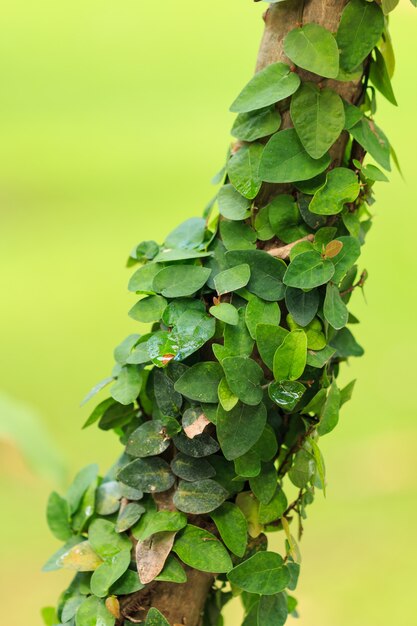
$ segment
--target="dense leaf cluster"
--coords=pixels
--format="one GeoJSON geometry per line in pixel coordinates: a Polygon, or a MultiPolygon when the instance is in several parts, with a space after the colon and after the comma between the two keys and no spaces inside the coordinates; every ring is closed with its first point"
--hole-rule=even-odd
{"type": "Polygon", "coordinates": [[[94,464],[80,471],[64,498],[53,492],[48,503],[48,520],[53,534],[65,544],[47,563],[44,569],[69,568],[76,576],[60,600],[57,612],[45,610],[45,623],[69,626],[113,626],[143,619],[147,626],[165,626],[168,622],[155,608],[137,615],[121,600],[158,580],[182,585],[187,579],[187,567],[215,574],[216,584],[209,598],[203,625],[221,625],[220,609],[233,594],[240,594],[245,608],[245,626],[280,626],[297,610],[292,593],[297,583],[300,559],[294,529],[298,518],[299,531],[317,489],[325,490],[326,476],[318,438],[332,431],[338,422],[340,408],[350,397],[354,383],[340,390],[336,381],[340,363],[363,352],[349,328],[358,321],[346,308],[355,289],[363,287],[366,274],[358,275],[357,262],[370,225],[373,183],[387,178],[376,165],[363,165],[365,150],[384,169],[390,170],[391,145],[374,121],[376,89],[395,104],[390,81],[393,59],[386,18],[379,4],[362,0],[349,0],[336,35],[311,22],[289,32],[284,42],[285,53],[294,66],[276,62],[256,74],[231,105],[238,114],[231,133],[237,140],[216,182],[222,185],[202,218],[191,218],[170,233],[161,246],[151,240],[140,243],[131,254],[128,265],[139,265],[129,281],[129,290],[141,296],[128,314],[138,322],[151,324],[149,333],[129,335],[116,349],[113,375],[95,388],[93,394],[111,382],[110,395],[95,408],[87,422],[116,433],[125,449],[114,467],[101,479],[94,464]],[[345,101],[327,84],[301,80],[297,67],[340,82],[362,78],[362,96],[357,107],[345,101]],[[283,534],[284,556],[267,550],[268,533],[283,534]],[[341,136],[346,146],[343,162],[334,162],[329,151],[341,136]],[[289,110],[292,126],[281,130],[281,113],[289,110]],[[279,184],[271,195],[265,183],[279,184]]]}

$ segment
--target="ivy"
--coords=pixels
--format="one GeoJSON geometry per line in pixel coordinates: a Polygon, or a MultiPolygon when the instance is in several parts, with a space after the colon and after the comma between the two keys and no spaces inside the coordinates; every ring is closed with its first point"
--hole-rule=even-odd
{"type": "MultiPolygon", "coordinates": [[[[185,585],[191,568],[212,574],[217,582],[209,594],[203,618],[203,626],[218,626],[222,607],[229,600],[228,581],[243,601],[245,626],[283,626],[290,614],[296,615],[296,600],[288,592],[295,590],[300,569],[294,517],[301,526],[318,491],[326,490],[326,470],[320,441],[338,425],[343,404],[351,398],[354,382],[339,390],[337,378],[344,362],[364,354],[351,329],[357,321],[349,307],[367,278],[359,257],[371,224],[376,181],[386,182],[385,172],[364,160],[364,151],[384,170],[390,171],[392,150],[388,138],[374,121],[376,90],[395,106],[386,17],[397,5],[397,1],[348,0],[334,34],[317,23],[304,23],[289,31],[282,42],[288,63],[275,62],[259,70],[235,99],[230,109],[238,114],[231,131],[236,140],[215,183],[221,186],[202,217],[189,218],[166,236],[162,245],[150,240],[139,243],[130,254],[128,266],[136,265],[127,288],[135,295],[128,315],[133,321],[150,326],[126,337],[114,350],[115,365],[108,377],[93,387],[85,402],[110,385],[108,395],[92,411],[84,427],[97,423],[101,430],[113,431],[122,446],[122,455],[104,477],[93,464],[80,471],[65,494],[52,493],[47,503],[47,521],[54,536],[64,544],[44,565],[44,571],[66,568],[75,574],[56,611],[44,610],[45,623],[63,626],[112,626],[131,623],[119,610],[132,593],[137,606],[147,607],[160,581],[185,585]],[[273,532],[282,534],[283,555],[268,549],[268,535],[273,532]],[[356,81],[356,105],[341,98],[346,81],[356,81]],[[131,562],[136,544],[137,563],[131,562]]],[[[140,619],[148,626],[168,626],[167,618],[153,606],[140,619]]]]}

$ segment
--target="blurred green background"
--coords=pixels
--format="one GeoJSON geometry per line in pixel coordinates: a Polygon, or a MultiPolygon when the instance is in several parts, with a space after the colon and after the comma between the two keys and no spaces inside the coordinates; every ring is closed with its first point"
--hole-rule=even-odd
{"type": "MultiPolygon", "coordinates": [[[[129,250],[142,239],[160,239],[182,219],[199,214],[213,192],[209,180],[222,164],[233,119],[227,108],[244,83],[250,78],[262,29],[261,13],[266,7],[241,0],[139,2],[135,0],[70,0],[33,2],[18,0],[3,5],[0,26],[1,95],[0,100],[1,287],[0,452],[2,586],[1,615],[7,626],[40,625],[39,607],[53,603],[69,577],[64,573],[40,574],[41,564],[58,545],[45,527],[44,508],[48,493],[84,464],[98,460],[103,470],[113,461],[118,445],[111,435],[94,429],[79,431],[91,407],[79,408],[79,401],[92,385],[110,372],[113,346],[138,327],[126,314],[135,301],[126,289],[129,272],[123,267],[129,250]],[[26,453],[41,472],[35,473],[8,439],[25,434],[26,453]],[[55,443],[48,455],[47,436],[55,443]],[[34,412],[45,432],[41,437],[34,412]]],[[[416,207],[417,13],[406,2],[393,14],[391,26],[397,53],[397,71],[394,81],[400,110],[380,100],[378,121],[391,138],[400,158],[406,182],[394,171],[391,184],[378,186],[374,225],[362,261],[371,276],[366,286],[367,305],[358,292],[352,308],[362,322],[357,337],[366,348],[366,356],[345,368],[343,379],[359,378],[354,399],[345,409],[339,428],[323,441],[329,480],[327,501],[320,495],[311,510],[302,547],[304,561],[299,591],[300,626],[410,626],[417,623],[415,518],[417,514],[417,425],[415,403],[415,356],[417,351],[415,255],[417,222],[416,207]]],[[[238,604],[228,611],[227,626],[240,624],[238,604]]]]}

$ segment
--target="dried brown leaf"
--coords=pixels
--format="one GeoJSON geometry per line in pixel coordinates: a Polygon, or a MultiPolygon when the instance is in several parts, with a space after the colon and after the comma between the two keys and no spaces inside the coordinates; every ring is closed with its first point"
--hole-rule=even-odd
{"type": "Polygon", "coordinates": [[[166,560],[172,548],[175,538],[176,532],[160,532],[153,535],[144,541],[138,541],[136,548],[136,559],[139,578],[142,584],[147,584],[154,580],[159,575],[163,568],[166,560]]]}
{"type": "Polygon", "coordinates": [[[207,425],[211,424],[203,413],[198,416],[196,420],[189,425],[184,427],[184,431],[188,438],[192,439],[196,436],[202,434],[207,425]]]}

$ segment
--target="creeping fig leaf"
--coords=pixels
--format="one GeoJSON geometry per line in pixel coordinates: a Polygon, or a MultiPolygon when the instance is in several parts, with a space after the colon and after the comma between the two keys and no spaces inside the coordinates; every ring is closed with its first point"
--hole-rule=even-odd
{"type": "Polygon", "coordinates": [[[343,102],[337,93],[328,88],[320,89],[313,83],[308,82],[303,84],[292,98],[291,103],[291,117],[300,140],[308,154],[315,159],[322,157],[338,138],[344,127],[345,117],[343,102]]]}
{"type": "Polygon", "coordinates": [[[175,298],[189,296],[193,294],[203,287],[212,271],[205,267],[189,265],[171,265],[159,271],[154,278],[153,283],[153,289],[164,296],[170,298],[175,298]]]}
{"type": "Polygon", "coordinates": [[[325,185],[316,192],[309,206],[309,211],[322,215],[332,215],[340,213],[346,203],[350,203],[355,201],[359,195],[360,187],[357,175],[352,170],[343,167],[339,167],[330,171],[327,176],[325,185]]]}
{"type": "Polygon", "coordinates": [[[268,552],[259,552],[236,567],[228,573],[228,578],[231,583],[244,590],[253,593],[264,595],[273,595],[284,590],[289,582],[289,572],[282,558],[278,553],[268,552]]]}
{"type": "Polygon", "coordinates": [[[310,179],[316,176],[322,172],[329,166],[331,161],[330,156],[326,153],[318,159],[312,158],[305,150],[295,130],[296,129],[286,129],[274,134],[268,142],[262,154],[259,171],[260,178],[265,182],[276,183],[286,183],[310,179]]]}
{"type": "Polygon", "coordinates": [[[242,403],[240,403],[230,411],[226,411],[219,405],[217,416],[217,434],[222,451],[227,460],[233,460],[245,454],[258,440],[262,434],[265,426],[267,416],[265,406],[261,404],[255,407],[248,406],[242,403]]]}
{"type": "Polygon", "coordinates": [[[315,251],[308,251],[296,256],[289,265],[284,277],[284,281],[287,286],[303,289],[312,289],[329,281],[335,272],[334,264],[329,260],[323,259],[319,253],[315,251]]]}
{"type": "Polygon", "coordinates": [[[211,479],[205,479],[192,482],[181,480],[175,492],[173,500],[177,509],[186,513],[199,514],[203,514],[211,512],[222,504],[228,496],[227,491],[218,483],[211,479]]]}
{"type": "Polygon", "coordinates": [[[296,65],[326,78],[336,78],[339,71],[339,51],[336,41],[331,32],[318,24],[314,23],[308,23],[303,26],[294,29],[288,33],[284,40],[284,49],[285,53],[296,65]]]}
{"type": "Polygon", "coordinates": [[[222,542],[209,532],[193,525],[189,524],[186,528],[179,533],[174,544],[173,550],[184,563],[189,566],[202,571],[217,573],[224,573],[229,571],[232,567],[232,563],[229,555],[222,542]]]}
{"type": "Polygon", "coordinates": [[[275,103],[288,97],[294,93],[299,86],[300,82],[299,76],[295,73],[291,72],[289,66],[283,63],[274,63],[269,65],[255,75],[245,87],[230,107],[230,110],[236,112],[250,112],[275,103]]]}
{"type": "Polygon", "coordinates": [[[264,148],[262,144],[258,143],[251,143],[251,144],[243,146],[229,159],[227,166],[227,170],[230,181],[238,192],[246,198],[251,199],[255,198],[259,191],[262,183],[258,174],[260,159],[264,148]]]}
{"type": "Polygon", "coordinates": [[[201,362],[191,367],[179,378],[175,384],[175,390],[190,399],[201,402],[214,403],[218,401],[217,389],[223,375],[223,371],[220,365],[214,362],[201,362]]]}
{"type": "Polygon", "coordinates": [[[381,36],[384,29],[384,18],[382,10],[376,3],[363,0],[350,0],[343,11],[336,37],[337,43],[340,50],[340,64],[343,69],[348,72],[354,70],[367,56],[377,44],[381,36]]]}
{"type": "Polygon", "coordinates": [[[279,112],[275,110],[275,107],[268,107],[245,113],[240,113],[237,117],[232,128],[231,133],[233,136],[242,141],[252,141],[272,134],[279,129],[281,122],[281,116],[279,112]]]}

